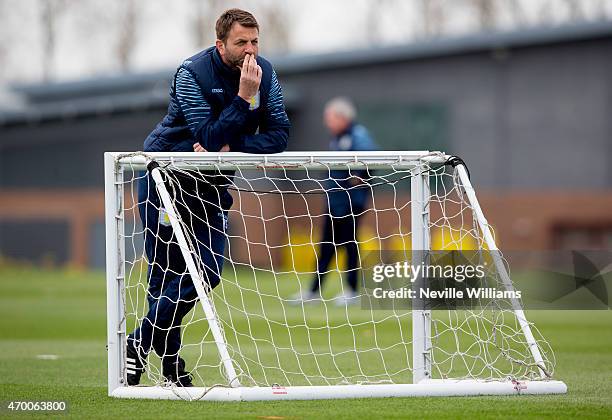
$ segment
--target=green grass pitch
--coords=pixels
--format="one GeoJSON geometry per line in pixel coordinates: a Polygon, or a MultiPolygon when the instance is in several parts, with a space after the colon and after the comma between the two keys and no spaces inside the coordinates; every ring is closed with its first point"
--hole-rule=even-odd
{"type": "MultiPolygon", "coordinates": [[[[530,311],[526,314],[538,327],[554,348],[557,358],[556,378],[565,381],[569,388],[568,395],[559,396],[483,397],[461,398],[415,398],[235,403],[191,403],[180,401],[137,401],[113,399],[107,396],[106,381],[106,317],[105,282],[103,273],[0,267],[0,401],[67,401],[69,406],[67,416],[79,418],[120,418],[131,416],[146,418],[285,418],[289,419],[310,418],[461,418],[525,417],[568,418],[573,417],[612,418],[612,311],[530,311]],[[53,359],[42,355],[57,355],[53,359]]],[[[45,414],[20,413],[18,417],[45,417],[45,414]]],[[[12,415],[3,407],[0,416],[12,415]]]]}

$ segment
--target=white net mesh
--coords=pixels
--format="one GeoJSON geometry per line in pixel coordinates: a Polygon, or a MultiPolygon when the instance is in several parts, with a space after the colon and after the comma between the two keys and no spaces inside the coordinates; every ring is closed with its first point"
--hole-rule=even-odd
{"type": "MultiPolygon", "coordinates": [[[[213,163],[181,163],[180,167],[160,161],[167,190],[172,197],[200,278],[217,285],[207,293],[214,307],[233,366],[243,386],[412,383],[412,311],[405,309],[368,309],[356,300],[349,285],[366,257],[375,260],[387,250],[411,254],[411,180],[414,173],[427,171],[430,186],[429,227],[432,250],[484,250],[483,235],[452,166],[422,162],[389,164],[383,169],[353,162],[342,169],[313,159],[299,171],[293,165],[257,168],[236,166],[234,176],[211,177],[211,169],[222,170],[213,163]],[[225,198],[211,184],[225,184],[235,203],[229,208],[225,198]],[[322,269],[326,242],[335,252],[326,269],[322,269]],[[331,230],[331,242],[324,232],[326,223],[339,224],[331,230]],[[347,198],[351,208],[340,211],[337,207],[347,198]],[[358,257],[355,270],[350,268],[354,251],[358,257]],[[223,214],[229,216],[229,224],[225,224],[223,214]]],[[[141,355],[148,355],[142,385],[164,383],[164,363],[181,355],[197,386],[228,385],[228,376],[197,294],[185,291],[192,281],[179,250],[171,225],[147,174],[129,163],[122,163],[124,206],[125,283],[124,298],[127,332],[150,330],[133,341],[141,355]],[[139,212],[154,218],[143,225],[139,212]]],[[[542,377],[509,301],[497,300],[474,310],[434,310],[431,314],[431,348],[429,352],[433,378],[536,379],[542,377]]],[[[553,372],[555,361],[551,347],[531,324],[548,375],[553,372]]]]}

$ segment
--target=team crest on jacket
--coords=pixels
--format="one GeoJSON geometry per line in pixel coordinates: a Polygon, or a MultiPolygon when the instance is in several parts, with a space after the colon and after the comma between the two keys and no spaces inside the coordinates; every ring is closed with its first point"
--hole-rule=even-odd
{"type": "Polygon", "coordinates": [[[159,223],[163,226],[171,226],[170,216],[163,207],[160,207],[159,212],[159,223]]]}
{"type": "Polygon", "coordinates": [[[249,99],[249,110],[254,110],[260,107],[260,91],[258,90],[257,94],[249,99]]]}

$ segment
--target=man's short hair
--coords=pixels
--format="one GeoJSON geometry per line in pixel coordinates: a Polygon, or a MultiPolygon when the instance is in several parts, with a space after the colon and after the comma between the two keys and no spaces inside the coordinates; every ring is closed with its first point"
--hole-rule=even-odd
{"type": "Polygon", "coordinates": [[[238,23],[243,26],[253,28],[257,28],[259,31],[259,26],[254,16],[250,13],[244,10],[235,8],[227,10],[217,19],[215,28],[217,39],[225,42],[234,23],[238,23]]]}
{"type": "Polygon", "coordinates": [[[346,118],[347,120],[352,121],[356,118],[356,109],[354,105],[351,100],[345,97],[335,97],[327,102],[325,106],[325,110],[330,110],[337,114],[342,116],[346,118]]]}

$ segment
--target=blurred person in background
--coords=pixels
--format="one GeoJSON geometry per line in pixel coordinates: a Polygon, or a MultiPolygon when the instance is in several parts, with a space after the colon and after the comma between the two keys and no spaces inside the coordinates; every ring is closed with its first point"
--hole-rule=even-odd
{"type": "MultiPolygon", "coordinates": [[[[316,254],[317,258],[316,272],[309,290],[300,292],[291,298],[291,302],[297,304],[304,302],[315,302],[321,299],[320,293],[331,261],[339,247],[344,247],[347,255],[347,269],[343,274],[347,284],[339,295],[335,297],[334,303],[339,306],[358,303],[359,299],[358,285],[359,255],[357,236],[359,222],[372,192],[368,180],[371,174],[366,170],[331,170],[327,184],[325,219],[319,247],[316,254]]],[[[330,143],[330,151],[370,151],[378,148],[366,128],[356,122],[356,108],[350,99],[337,96],[326,103],[323,114],[324,123],[332,136],[330,143]]]]}

